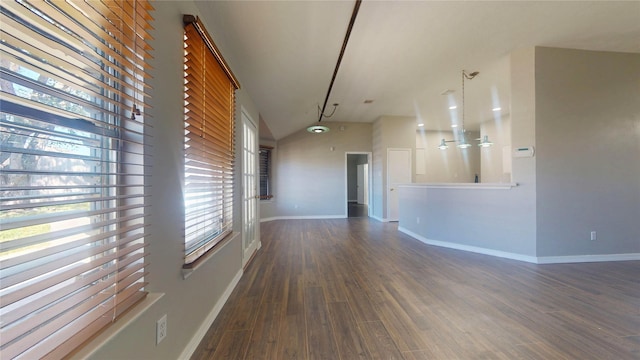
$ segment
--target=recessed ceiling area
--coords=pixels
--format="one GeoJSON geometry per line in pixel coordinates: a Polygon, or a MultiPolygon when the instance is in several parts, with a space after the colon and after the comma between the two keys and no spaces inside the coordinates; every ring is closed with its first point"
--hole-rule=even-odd
{"type": "MultiPolygon", "coordinates": [[[[508,113],[510,88],[509,54],[515,49],[536,46],[558,47],[601,51],[640,52],[640,1],[370,1],[364,0],[361,6],[328,103],[341,104],[330,121],[372,122],[381,116],[415,116],[429,130],[447,130],[461,115],[461,70],[480,71],[476,78],[465,83],[465,127],[471,130],[477,129],[482,121],[491,119],[495,108],[500,107],[503,114],[508,113]]],[[[318,116],[317,108],[324,101],[354,5],[352,1],[202,1],[196,3],[216,42],[230,62],[243,87],[252,99],[274,138],[279,139],[314,124],[318,116]]]]}

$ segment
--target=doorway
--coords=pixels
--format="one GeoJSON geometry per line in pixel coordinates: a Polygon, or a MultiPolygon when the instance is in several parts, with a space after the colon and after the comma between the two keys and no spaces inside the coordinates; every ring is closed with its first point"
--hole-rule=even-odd
{"type": "Polygon", "coordinates": [[[346,154],[346,211],[347,217],[368,217],[370,213],[370,183],[371,179],[370,170],[370,153],[364,152],[360,153],[356,152],[350,152],[346,154]]]}
{"type": "Polygon", "coordinates": [[[244,110],[241,112],[243,135],[242,140],[243,144],[242,157],[242,192],[243,196],[242,209],[243,214],[242,218],[243,230],[242,234],[243,254],[242,258],[243,268],[249,261],[260,246],[258,223],[258,158],[258,143],[256,127],[253,121],[244,110]]]}

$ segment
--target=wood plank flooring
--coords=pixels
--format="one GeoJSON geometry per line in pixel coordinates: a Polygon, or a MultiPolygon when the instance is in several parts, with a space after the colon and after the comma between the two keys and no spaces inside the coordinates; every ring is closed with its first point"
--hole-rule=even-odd
{"type": "Polygon", "coordinates": [[[248,268],[218,317],[193,355],[191,359],[385,359],[640,359],[640,261],[602,263],[538,265],[425,245],[397,231],[397,225],[361,218],[330,220],[280,220],[261,224],[262,248],[248,268]]]}

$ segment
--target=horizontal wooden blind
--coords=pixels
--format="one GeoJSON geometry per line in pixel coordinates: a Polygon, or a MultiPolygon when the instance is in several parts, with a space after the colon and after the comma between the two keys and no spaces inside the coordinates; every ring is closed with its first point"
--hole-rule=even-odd
{"type": "Polygon", "coordinates": [[[263,147],[261,145],[259,152],[259,157],[260,195],[260,200],[267,200],[273,198],[271,190],[271,148],[263,147]]]}
{"type": "Polygon", "coordinates": [[[2,0],[0,4],[1,41],[0,46],[0,170],[0,340],[1,359],[61,358],[78,347],[145,296],[144,267],[146,224],[146,125],[144,121],[144,101],[150,48],[148,44],[152,7],[147,1],[56,1],[2,0]]]}
{"type": "Polygon", "coordinates": [[[202,255],[218,243],[232,231],[233,221],[234,112],[235,106],[235,90],[239,86],[208,34],[196,18],[185,15],[185,53],[184,57],[185,101],[185,175],[184,193],[185,215],[185,267],[190,267],[202,255]]]}

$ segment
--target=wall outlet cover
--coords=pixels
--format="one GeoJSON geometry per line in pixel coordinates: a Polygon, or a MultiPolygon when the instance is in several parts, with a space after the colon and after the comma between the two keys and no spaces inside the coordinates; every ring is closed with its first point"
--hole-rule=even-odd
{"type": "Polygon", "coordinates": [[[156,345],[160,343],[167,335],[167,316],[165,313],[158,321],[157,319],[156,328],[156,345]]]}

